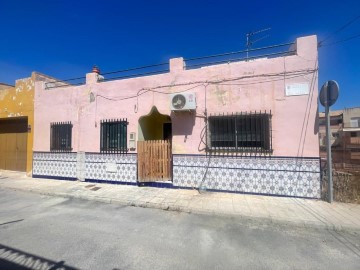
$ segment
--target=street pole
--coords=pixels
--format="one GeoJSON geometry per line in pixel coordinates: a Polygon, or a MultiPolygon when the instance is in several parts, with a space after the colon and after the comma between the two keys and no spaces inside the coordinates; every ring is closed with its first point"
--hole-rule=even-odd
{"type": "MultiPolygon", "coordinates": [[[[332,169],[332,162],[331,149],[330,130],[330,121],[329,104],[327,96],[326,98],[325,108],[326,122],[326,128],[327,148],[327,166],[328,186],[328,197],[329,203],[333,203],[333,188],[332,169]]],[[[325,95],[328,95],[329,91],[328,90],[328,83],[326,83],[326,88],[325,95]]]]}

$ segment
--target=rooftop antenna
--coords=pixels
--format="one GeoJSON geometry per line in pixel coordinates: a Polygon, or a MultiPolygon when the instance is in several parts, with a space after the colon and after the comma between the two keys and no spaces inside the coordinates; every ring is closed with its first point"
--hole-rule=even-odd
{"type": "Polygon", "coordinates": [[[261,30],[248,32],[246,35],[246,58],[248,62],[248,56],[249,50],[253,44],[265,38],[269,37],[269,34],[263,36],[259,38],[254,40],[254,35],[267,31],[268,31],[272,28],[266,28],[261,30]]]}

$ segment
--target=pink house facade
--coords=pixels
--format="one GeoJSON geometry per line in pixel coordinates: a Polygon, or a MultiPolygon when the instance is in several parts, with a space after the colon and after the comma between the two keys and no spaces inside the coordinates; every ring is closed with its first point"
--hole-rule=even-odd
{"type": "Polygon", "coordinates": [[[288,52],[275,57],[265,57],[190,67],[184,58],[170,59],[168,72],[108,80],[96,71],[86,74],[86,84],[72,85],[62,81],[46,82],[37,82],[35,86],[35,112],[33,177],[47,177],[72,180],[77,179],[88,181],[105,181],[123,184],[139,185],[138,170],[138,142],[167,140],[171,146],[171,176],[168,182],[150,181],[149,185],[183,188],[202,188],[212,190],[316,198],[320,197],[320,173],[318,127],[318,57],[316,36],[300,37],[288,47],[288,52]]]}

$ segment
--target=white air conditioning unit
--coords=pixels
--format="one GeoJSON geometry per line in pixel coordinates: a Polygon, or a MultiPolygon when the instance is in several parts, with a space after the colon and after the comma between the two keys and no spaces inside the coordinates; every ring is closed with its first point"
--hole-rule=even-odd
{"type": "Polygon", "coordinates": [[[179,111],[196,110],[196,98],[195,93],[182,93],[180,94],[172,94],[170,97],[170,107],[172,111],[179,111]]]}

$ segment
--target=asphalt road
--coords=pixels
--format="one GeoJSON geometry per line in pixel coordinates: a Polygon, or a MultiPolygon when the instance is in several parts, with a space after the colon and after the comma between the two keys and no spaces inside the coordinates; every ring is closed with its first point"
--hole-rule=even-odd
{"type": "Polygon", "coordinates": [[[35,194],[0,189],[0,269],[26,269],[30,268],[45,269],[360,269],[360,234],[284,227],[272,227],[238,219],[181,213],[144,208],[129,207],[95,202],[43,196],[35,194]]]}

